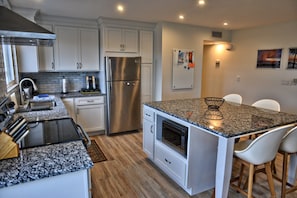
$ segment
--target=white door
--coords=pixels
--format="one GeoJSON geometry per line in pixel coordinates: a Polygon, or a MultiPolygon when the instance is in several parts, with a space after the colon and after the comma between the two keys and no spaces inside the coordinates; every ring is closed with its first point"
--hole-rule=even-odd
{"type": "Polygon", "coordinates": [[[103,130],[105,129],[104,110],[104,104],[100,104],[98,105],[90,105],[80,106],[76,106],[76,118],[77,124],[79,124],[86,132],[90,132],[103,130]]]}

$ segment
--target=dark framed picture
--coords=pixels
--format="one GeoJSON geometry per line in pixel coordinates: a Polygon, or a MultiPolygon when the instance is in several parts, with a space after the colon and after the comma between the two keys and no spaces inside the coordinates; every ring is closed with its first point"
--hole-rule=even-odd
{"type": "Polygon", "coordinates": [[[281,57],[282,53],[282,49],[270,49],[266,50],[258,50],[257,63],[257,68],[280,68],[281,57]]]}
{"type": "Polygon", "coordinates": [[[287,69],[297,69],[297,48],[289,48],[288,60],[288,64],[287,69]]]}

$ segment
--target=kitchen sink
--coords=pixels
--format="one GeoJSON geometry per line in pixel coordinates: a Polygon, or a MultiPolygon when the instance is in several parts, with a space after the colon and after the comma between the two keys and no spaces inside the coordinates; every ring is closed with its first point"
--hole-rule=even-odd
{"type": "Polygon", "coordinates": [[[16,112],[19,113],[23,112],[40,111],[47,110],[51,110],[56,106],[56,102],[53,100],[49,100],[51,101],[30,101],[25,105],[19,106],[19,107],[16,112]]]}

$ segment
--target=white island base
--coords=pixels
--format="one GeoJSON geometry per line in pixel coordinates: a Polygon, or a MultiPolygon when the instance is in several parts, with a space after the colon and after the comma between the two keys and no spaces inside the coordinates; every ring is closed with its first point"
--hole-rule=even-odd
{"type": "Polygon", "coordinates": [[[218,141],[218,137],[211,134],[206,130],[193,125],[189,123],[147,106],[144,106],[143,117],[143,149],[147,154],[149,159],[155,164],[190,195],[197,194],[214,188],[216,176],[216,165],[218,141]],[[162,122],[165,118],[187,127],[188,129],[187,156],[184,156],[157,138],[158,134],[162,132],[162,122]]]}

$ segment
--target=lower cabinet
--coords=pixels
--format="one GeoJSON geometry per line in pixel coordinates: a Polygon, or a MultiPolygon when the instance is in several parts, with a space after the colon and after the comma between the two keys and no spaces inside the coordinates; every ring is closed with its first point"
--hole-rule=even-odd
{"type": "Polygon", "coordinates": [[[65,197],[78,198],[91,198],[90,191],[89,193],[91,187],[89,181],[89,170],[85,169],[79,171],[46,178],[41,179],[29,182],[27,182],[15,185],[9,187],[5,187],[0,189],[0,197],[3,198],[41,198],[39,197],[45,198],[62,197],[67,198],[65,197]]]}
{"type": "Polygon", "coordinates": [[[157,141],[156,140],[155,148],[156,146],[155,153],[155,163],[165,172],[177,183],[183,186],[185,185],[186,171],[186,159],[170,150],[167,146],[165,146],[157,141]]]}
{"type": "Polygon", "coordinates": [[[95,96],[91,97],[83,97],[71,98],[63,99],[64,104],[68,111],[70,116],[74,119],[76,123],[80,125],[86,132],[93,132],[104,131],[105,129],[105,101],[104,96],[95,96]],[[71,104],[71,99],[73,103],[71,104]]]}
{"type": "Polygon", "coordinates": [[[72,98],[66,98],[62,99],[62,100],[67,110],[70,117],[76,122],[75,109],[74,103],[74,99],[72,98]]]}
{"type": "Polygon", "coordinates": [[[145,151],[147,155],[152,161],[154,158],[154,139],[155,135],[154,132],[155,130],[154,125],[155,127],[154,120],[154,112],[151,111],[145,108],[144,107],[143,116],[144,120],[143,121],[143,147],[144,153],[145,151]]]}

